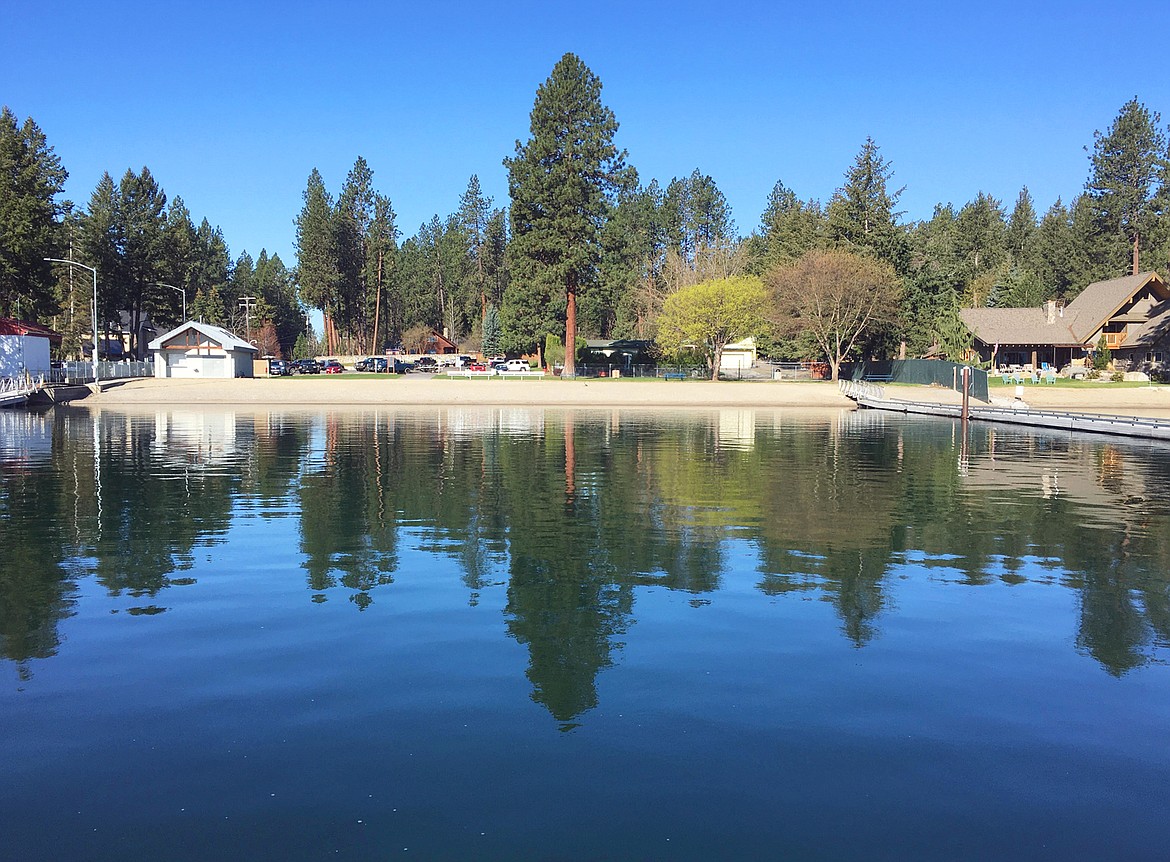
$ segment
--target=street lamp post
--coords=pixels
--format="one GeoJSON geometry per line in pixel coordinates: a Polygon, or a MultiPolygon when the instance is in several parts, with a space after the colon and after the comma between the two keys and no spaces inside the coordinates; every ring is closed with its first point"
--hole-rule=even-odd
{"type": "Polygon", "coordinates": [[[93,331],[93,344],[92,353],[94,377],[95,384],[99,378],[98,318],[97,287],[97,269],[76,261],[61,259],[45,258],[46,262],[56,262],[84,268],[92,272],[93,280],[93,311],[92,315],[93,331]]]}
{"type": "Polygon", "coordinates": [[[182,314],[184,324],[187,320],[187,307],[185,289],[168,284],[159,282],[158,285],[172,289],[180,293],[182,297],[182,314]]]}

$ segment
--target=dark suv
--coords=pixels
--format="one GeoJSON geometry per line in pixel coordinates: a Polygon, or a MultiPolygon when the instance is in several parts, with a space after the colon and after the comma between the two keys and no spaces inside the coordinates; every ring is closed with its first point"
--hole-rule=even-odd
{"type": "Polygon", "coordinates": [[[354,366],[357,371],[381,373],[386,373],[388,370],[388,363],[386,357],[369,357],[358,361],[354,366]]]}
{"type": "Polygon", "coordinates": [[[289,363],[284,360],[278,359],[269,360],[269,376],[290,376],[293,372],[289,363]]]}
{"type": "Polygon", "coordinates": [[[304,359],[296,360],[292,365],[293,372],[299,374],[318,374],[321,370],[319,363],[314,359],[304,359]]]}

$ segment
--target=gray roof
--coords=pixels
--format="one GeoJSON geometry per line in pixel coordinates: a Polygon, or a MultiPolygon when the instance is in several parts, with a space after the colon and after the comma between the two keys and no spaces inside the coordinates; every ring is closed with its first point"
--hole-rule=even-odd
{"type": "Polygon", "coordinates": [[[148,343],[148,350],[162,350],[162,344],[187,329],[194,329],[214,341],[220,344],[222,348],[229,351],[236,350],[246,350],[259,353],[259,348],[239,338],[232,333],[220,327],[196,321],[187,321],[148,343]]]}
{"type": "MultiPolygon", "coordinates": [[[[1047,310],[1043,307],[1023,308],[973,308],[960,310],[961,319],[978,339],[986,344],[1018,344],[1060,346],[1083,346],[1136,293],[1153,280],[1166,289],[1163,281],[1154,271],[1091,283],[1062,311],[1057,309],[1052,323],[1048,322],[1047,310]]],[[[1150,324],[1146,323],[1140,332],[1146,332],[1150,324]]]]}
{"type": "Polygon", "coordinates": [[[1074,322],[1072,329],[1082,343],[1087,339],[1115,314],[1135,293],[1153,279],[1161,280],[1154,271],[1091,283],[1066,307],[1065,316],[1071,315],[1074,322]]]}
{"type": "Polygon", "coordinates": [[[1082,344],[1070,329],[1067,308],[1063,317],[1058,312],[1053,323],[1047,323],[1047,311],[1043,308],[1028,307],[1024,308],[972,308],[960,310],[961,319],[979,340],[987,344],[1028,344],[1062,346],[1082,344]]]}
{"type": "Polygon", "coordinates": [[[1170,300],[1165,300],[1154,307],[1146,321],[1125,340],[1124,347],[1153,344],[1160,340],[1170,329],[1170,300]]]}

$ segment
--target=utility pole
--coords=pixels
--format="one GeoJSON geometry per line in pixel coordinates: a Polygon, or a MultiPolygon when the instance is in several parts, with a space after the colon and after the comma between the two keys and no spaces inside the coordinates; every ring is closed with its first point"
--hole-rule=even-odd
{"type": "Polygon", "coordinates": [[[250,311],[254,308],[257,301],[256,297],[250,296],[242,296],[239,300],[239,306],[245,313],[245,341],[250,341],[250,311]]]}

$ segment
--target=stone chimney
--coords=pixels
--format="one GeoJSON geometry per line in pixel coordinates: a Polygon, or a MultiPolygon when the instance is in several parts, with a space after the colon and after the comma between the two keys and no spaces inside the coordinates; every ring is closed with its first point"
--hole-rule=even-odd
{"type": "Polygon", "coordinates": [[[1050,325],[1055,323],[1056,315],[1056,300],[1049,300],[1045,302],[1046,319],[1046,323],[1050,325]]]}

